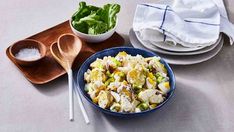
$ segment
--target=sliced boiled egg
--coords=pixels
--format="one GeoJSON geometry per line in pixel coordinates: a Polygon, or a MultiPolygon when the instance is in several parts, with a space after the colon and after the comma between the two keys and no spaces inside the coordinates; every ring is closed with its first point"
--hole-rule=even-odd
{"type": "Polygon", "coordinates": [[[165,94],[169,92],[170,90],[170,85],[168,81],[164,82],[161,82],[158,86],[159,89],[165,94]]]}
{"type": "Polygon", "coordinates": [[[108,91],[101,90],[98,96],[98,104],[100,107],[106,109],[104,108],[108,108],[113,100],[113,98],[108,91]]]}
{"type": "Polygon", "coordinates": [[[143,86],[144,85],[146,76],[145,75],[143,71],[137,69],[133,69],[129,71],[127,75],[127,81],[132,84],[138,85],[139,86],[143,86]]]}
{"type": "Polygon", "coordinates": [[[105,82],[107,78],[106,75],[102,72],[103,71],[97,68],[93,69],[90,73],[90,78],[91,82],[98,81],[100,81],[105,82]]]}

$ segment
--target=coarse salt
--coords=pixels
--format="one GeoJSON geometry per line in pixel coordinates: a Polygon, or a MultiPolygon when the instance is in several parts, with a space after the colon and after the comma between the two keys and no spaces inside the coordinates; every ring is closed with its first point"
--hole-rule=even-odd
{"type": "Polygon", "coordinates": [[[41,56],[41,55],[38,49],[36,48],[23,48],[25,49],[21,49],[15,56],[17,59],[29,61],[35,60],[40,58],[41,56]]]}

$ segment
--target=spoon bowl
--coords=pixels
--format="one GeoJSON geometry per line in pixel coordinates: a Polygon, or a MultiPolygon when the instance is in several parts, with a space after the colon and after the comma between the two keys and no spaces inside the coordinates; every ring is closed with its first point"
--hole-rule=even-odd
{"type": "Polygon", "coordinates": [[[65,34],[61,35],[58,39],[58,44],[57,44],[59,52],[64,56],[65,61],[69,64],[70,64],[70,69],[72,65],[71,65],[74,61],[76,57],[79,53],[82,47],[82,43],[80,39],[76,36],[72,34],[65,34]]]}
{"type": "MultiPolygon", "coordinates": [[[[55,59],[63,68],[67,67],[65,62],[64,64],[64,61],[60,61],[60,60],[64,60],[64,58],[61,54],[59,50],[56,42],[54,43],[50,46],[51,55],[52,54],[55,59]]],[[[66,68],[65,70],[67,71],[66,68]]]]}
{"type": "Polygon", "coordinates": [[[73,90],[76,94],[78,98],[78,102],[80,106],[81,110],[87,124],[89,123],[89,120],[87,114],[85,110],[79,94],[77,90],[73,88],[73,77],[72,66],[75,59],[79,53],[82,47],[82,41],[76,36],[72,34],[63,34],[58,38],[58,42],[51,45],[50,50],[52,54],[55,59],[66,71],[68,75],[69,91],[69,117],[72,122],[74,118],[74,114],[73,109],[74,111],[73,104],[74,104],[73,97],[73,90]]]}

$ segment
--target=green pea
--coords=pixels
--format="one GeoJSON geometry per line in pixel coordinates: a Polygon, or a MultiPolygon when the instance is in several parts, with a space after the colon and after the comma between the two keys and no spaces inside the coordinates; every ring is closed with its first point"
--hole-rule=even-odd
{"type": "Polygon", "coordinates": [[[144,103],[140,103],[137,107],[138,108],[142,111],[144,111],[148,109],[149,108],[148,104],[143,102],[144,103]]]}

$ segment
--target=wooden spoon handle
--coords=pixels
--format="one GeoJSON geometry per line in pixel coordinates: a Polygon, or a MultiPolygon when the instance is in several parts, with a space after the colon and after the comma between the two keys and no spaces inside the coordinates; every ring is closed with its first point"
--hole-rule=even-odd
{"type": "Polygon", "coordinates": [[[74,108],[73,93],[73,78],[72,71],[70,68],[67,72],[68,74],[69,88],[69,117],[70,121],[73,121],[74,119],[74,108]]]}

